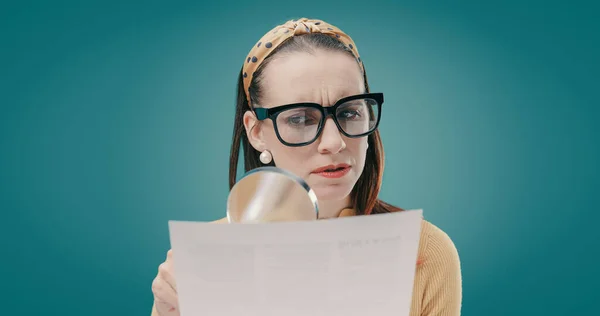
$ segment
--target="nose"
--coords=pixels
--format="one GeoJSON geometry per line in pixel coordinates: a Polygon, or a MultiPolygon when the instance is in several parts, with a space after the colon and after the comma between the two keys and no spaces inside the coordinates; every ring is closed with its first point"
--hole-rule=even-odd
{"type": "Polygon", "coordinates": [[[322,133],[320,137],[320,141],[318,147],[318,152],[326,154],[324,153],[336,154],[345,149],[346,145],[343,138],[336,125],[334,121],[329,117],[324,124],[322,133]]]}

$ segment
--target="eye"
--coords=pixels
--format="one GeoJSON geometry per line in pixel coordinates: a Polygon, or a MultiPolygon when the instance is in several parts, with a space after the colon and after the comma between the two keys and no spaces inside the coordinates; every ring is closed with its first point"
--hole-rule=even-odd
{"type": "Polygon", "coordinates": [[[358,109],[344,109],[338,113],[338,118],[343,119],[356,119],[362,117],[362,114],[360,110],[358,109]]]}
{"type": "Polygon", "coordinates": [[[288,123],[294,125],[304,124],[305,123],[307,119],[306,116],[298,115],[295,115],[288,117],[287,120],[288,123]]]}
{"type": "Polygon", "coordinates": [[[306,111],[299,111],[301,112],[293,113],[284,116],[284,120],[285,124],[292,126],[305,126],[309,125],[318,124],[318,117],[313,113],[306,111]]]}

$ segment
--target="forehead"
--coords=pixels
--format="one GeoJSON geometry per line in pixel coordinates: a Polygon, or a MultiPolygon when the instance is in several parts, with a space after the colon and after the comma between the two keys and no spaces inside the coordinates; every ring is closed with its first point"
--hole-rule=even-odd
{"type": "Polygon", "coordinates": [[[334,104],[338,100],[344,97],[365,92],[363,77],[358,62],[351,56],[343,52],[317,51],[313,53],[300,52],[288,53],[275,57],[268,65],[263,72],[261,106],[268,107],[299,102],[315,102],[325,106],[334,104]]]}

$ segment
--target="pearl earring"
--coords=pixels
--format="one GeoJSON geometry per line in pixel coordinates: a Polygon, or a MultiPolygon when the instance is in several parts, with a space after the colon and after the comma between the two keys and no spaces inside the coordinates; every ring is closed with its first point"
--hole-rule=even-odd
{"type": "Polygon", "coordinates": [[[267,164],[268,164],[272,161],[272,157],[271,153],[267,150],[266,150],[262,152],[259,157],[261,162],[266,165],[267,164]]]}

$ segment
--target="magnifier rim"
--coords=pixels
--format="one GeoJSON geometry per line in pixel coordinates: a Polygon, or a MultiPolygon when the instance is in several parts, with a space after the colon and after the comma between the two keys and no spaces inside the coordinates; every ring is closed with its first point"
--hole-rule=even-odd
{"type": "MultiPolygon", "coordinates": [[[[277,173],[286,175],[291,178],[295,181],[302,186],[302,188],[306,190],[313,206],[315,210],[317,220],[319,217],[319,211],[317,198],[314,192],[306,182],[300,177],[286,170],[277,167],[271,166],[264,166],[262,167],[255,168],[247,172],[242,176],[238,182],[247,177],[253,174],[261,171],[265,171],[277,173]]],[[[229,212],[229,208],[227,211],[227,220],[231,223],[229,212]]]]}

